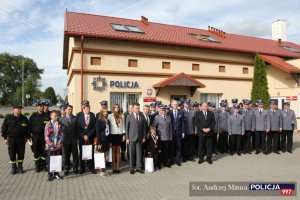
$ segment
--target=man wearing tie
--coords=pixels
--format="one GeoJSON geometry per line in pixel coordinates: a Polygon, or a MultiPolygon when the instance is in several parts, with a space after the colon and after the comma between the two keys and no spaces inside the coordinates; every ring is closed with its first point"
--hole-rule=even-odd
{"type": "Polygon", "coordinates": [[[251,152],[252,148],[251,143],[251,136],[253,131],[254,133],[255,125],[255,119],[254,110],[249,108],[250,101],[246,99],[244,99],[243,102],[243,107],[240,111],[240,113],[244,116],[245,122],[245,133],[242,137],[242,142],[243,152],[244,154],[249,153],[247,154],[252,154],[251,152]]]}
{"type": "Polygon", "coordinates": [[[183,111],[178,109],[178,106],[179,104],[177,100],[172,100],[171,104],[173,109],[170,112],[169,110],[169,115],[171,116],[173,131],[171,155],[171,164],[175,163],[174,162],[173,160],[175,157],[175,161],[178,166],[181,166],[181,139],[185,137],[184,128],[184,120],[183,111]]]}
{"type": "Polygon", "coordinates": [[[282,118],[281,111],[277,109],[277,102],[275,101],[271,101],[270,104],[269,114],[270,116],[270,131],[267,136],[267,150],[269,154],[273,151],[274,153],[279,154],[278,147],[279,133],[283,132],[282,131],[282,118]]]}
{"type": "Polygon", "coordinates": [[[96,174],[96,172],[94,168],[94,146],[93,144],[95,136],[95,127],[96,119],[94,113],[90,112],[90,106],[89,101],[85,100],[82,103],[82,112],[79,112],[76,116],[77,120],[76,124],[76,128],[79,136],[79,140],[80,160],[79,158],[80,172],[81,174],[85,172],[85,169],[86,165],[85,160],[82,160],[82,145],[93,145],[92,150],[92,159],[87,162],[89,169],[91,173],[96,174]]]}
{"type": "Polygon", "coordinates": [[[129,158],[130,174],[134,174],[135,172],[144,173],[141,168],[142,168],[142,145],[146,140],[147,125],[146,122],[144,115],[140,110],[140,105],[139,103],[135,103],[133,107],[133,113],[127,116],[126,123],[126,128],[125,132],[126,140],[127,144],[129,144],[129,158]]]}
{"type": "Polygon", "coordinates": [[[64,155],[64,174],[65,176],[69,175],[70,165],[71,165],[70,158],[70,157],[72,153],[73,163],[73,170],[75,174],[78,174],[79,161],[78,154],[78,148],[77,144],[79,138],[76,129],[76,117],[72,114],[73,110],[73,106],[71,105],[67,105],[66,110],[66,115],[59,118],[59,122],[63,125],[63,131],[64,143],[63,147],[64,155]]]}
{"type": "Polygon", "coordinates": [[[194,162],[195,160],[193,158],[193,153],[195,146],[195,112],[197,111],[190,109],[190,100],[188,99],[186,99],[184,103],[184,110],[183,108],[184,116],[184,130],[185,136],[183,140],[183,148],[182,152],[183,156],[183,162],[189,160],[194,162]]]}
{"type": "Polygon", "coordinates": [[[255,136],[255,142],[256,154],[258,154],[262,151],[265,155],[267,155],[266,142],[266,136],[267,134],[270,130],[270,116],[268,111],[263,108],[263,102],[262,100],[258,100],[257,102],[258,108],[254,111],[255,117],[255,131],[256,129],[255,136]]]}
{"type": "Polygon", "coordinates": [[[214,115],[211,111],[208,111],[208,104],[209,103],[206,102],[202,103],[202,111],[197,111],[196,116],[196,126],[198,131],[199,137],[199,150],[198,155],[199,153],[199,159],[198,164],[204,163],[203,162],[206,151],[207,158],[207,162],[212,165],[212,153],[213,133],[213,129],[215,124],[215,120],[214,115]]]}
{"type": "Polygon", "coordinates": [[[296,117],[294,111],[290,109],[290,102],[285,102],[284,104],[284,108],[282,111],[283,122],[281,138],[281,149],[284,154],[286,151],[286,150],[290,153],[292,153],[293,140],[293,136],[294,128],[296,131],[297,127],[297,122],[296,117]]]}

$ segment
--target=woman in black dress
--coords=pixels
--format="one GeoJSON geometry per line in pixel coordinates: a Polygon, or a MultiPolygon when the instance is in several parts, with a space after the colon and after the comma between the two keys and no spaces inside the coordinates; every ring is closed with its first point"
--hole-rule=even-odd
{"type": "MultiPolygon", "coordinates": [[[[99,116],[96,123],[96,128],[97,146],[97,151],[103,153],[105,153],[105,159],[107,162],[109,147],[110,149],[109,143],[110,145],[110,122],[107,120],[108,112],[107,108],[102,108],[99,114],[99,116]]],[[[104,169],[100,169],[100,176],[109,176],[104,167],[104,169]]]]}

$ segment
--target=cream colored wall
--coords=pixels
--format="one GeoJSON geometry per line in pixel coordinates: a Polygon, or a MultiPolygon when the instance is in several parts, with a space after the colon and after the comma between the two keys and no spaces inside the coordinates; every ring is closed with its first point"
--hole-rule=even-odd
{"type": "Polygon", "coordinates": [[[287,62],[295,66],[296,67],[300,68],[300,59],[294,59],[287,61],[287,62]]]}

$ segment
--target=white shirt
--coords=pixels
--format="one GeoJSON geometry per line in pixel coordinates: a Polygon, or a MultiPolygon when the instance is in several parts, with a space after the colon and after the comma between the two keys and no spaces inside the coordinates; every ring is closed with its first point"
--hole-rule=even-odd
{"type": "Polygon", "coordinates": [[[122,118],[120,123],[119,126],[118,126],[114,117],[114,116],[113,112],[112,114],[109,114],[107,119],[110,121],[110,134],[112,134],[117,135],[115,134],[121,135],[125,133],[125,128],[124,117],[123,113],[121,116],[122,118]]]}

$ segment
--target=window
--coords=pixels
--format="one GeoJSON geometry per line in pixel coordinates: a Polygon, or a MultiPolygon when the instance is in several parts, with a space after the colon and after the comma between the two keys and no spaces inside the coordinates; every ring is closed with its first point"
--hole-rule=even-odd
{"type": "Polygon", "coordinates": [[[128,105],[131,103],[136,103],[136,102],[140,103],[141,97],[141,93],[125,93],[115,92],[111,92],[110,95],[110,108],[112,108],[114,104],[119,104],[121,108],[125,111],[128,109],[128,105]]]}
{"type": "Polygon", "coordinates": [[[204,41],[216,43],[221,43],[221,42],[207,35],[195,34],[193,34],[191,33],[192,36],[199,40],[204,41]]]}
{"type": "Polygon", "coordinates": [[[101,65],[101,57],[91,57],[90,62],[91,65],[101,65]]]}
{"type": "Polygon", "coordinates": [[[162,69],[170,69],[170,62],[162,62],[162,69]]]}
{"type": "Polygon", "coordinates": [[[135,26],[128,25],[116,24],[111,24],[112,28],[117,31],[129,32],[140,33],[144,33],[144,31],[143,31],[137,27],[135,26]]]}
{"type": "Polygon", "coordinates": [[[200,102],[209,102],[216,103],[216,107],[219,107],[218,101],[219,103],[222,97],[222,94],[214,93],[201,93],[200,96],[200,102]]]}
{"type": "Polygon", "coordinates": [[[128,67],[137,67],[137,60],[133,59],[129,59],[128,62],[128,67]]]}
{"type": "Polygon", "coordinates": [[[249,72],[248,68],[243,68],[243,74],[248,74],[249,72]]]}
{"type": "Polygon", "coordinates": [[[219,72],[225,72],[225,66],[220,65],[219,68],[219,72]]]}
{"type": "Polygon", "coordinates": [[[280,47],[292,52],[296,53],[300,53],[300,50],[292,47],[286,46],[280,46],[280,47]]]}
{"type": "Polygon", "coordinates": [[[198,64],[192,64],[192,70],[195,71],[199,71],[200,69],[200,65],[198,64]]]}

